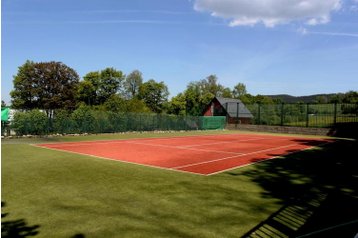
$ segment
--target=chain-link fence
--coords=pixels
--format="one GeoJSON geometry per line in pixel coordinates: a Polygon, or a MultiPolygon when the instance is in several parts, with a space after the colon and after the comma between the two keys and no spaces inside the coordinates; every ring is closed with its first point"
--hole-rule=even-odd
{"type": "Polygon", "coordinates": [[[85,110],[80,109],[73,112],[64,111],[60,110],[50,114],[54,117],[50,118],[43,112],[36,110],[15,113],[13,121],[9,125],[12,131],[18,135],[36,135],[59,134],[103,133],[112,133],[132,131],[165,131],[172,130],[176,131],[183,130],[196,130],[219,129],[224,129],[226,122],[225,117],[212,117],[182,116],[163,114],[126,113],[118,113],[105,111],[85,110]]]}
{"type": "Polygon", "coordinates": [[[231,123],[237,123],[263,125],[295,126],[302,127],[331,127],[338,124],[358,123],[358,104],[301,104],[249,104],[245,105],[248,110],[244,113],[239,110],[236,116],[241,120],[233,120],[228,115],[226,118],[221,116],[215,117],[181,116],[164,114],[122,113],[95,110],[87,108],[79,108],[72,112],[61,110],[51,111],[51,118],[45,113],[38,110],[26,111],[19,111],[14,114],[12,121],[8,122],[2,122],[2,135],[9,135],[11,131],[17,135],[37,134],[35,135],[60,134],[91,133],[111,133],[131,131],[199,130],[214,129],[221,129],[225,128],[226,122],[231,123]]]}
{"type": "MultiPolygon", "coordinates": [[[[287,104],[281,103],[283,104],[249,104],[245,106],[250,110],[252,116],[250,124],[265,125],[297,126],[306,127],[331,127],[338,123],[358,123],[358,104],[287,104]]],[[[239,115],[240,117],[245,115],[239,115]]]]}

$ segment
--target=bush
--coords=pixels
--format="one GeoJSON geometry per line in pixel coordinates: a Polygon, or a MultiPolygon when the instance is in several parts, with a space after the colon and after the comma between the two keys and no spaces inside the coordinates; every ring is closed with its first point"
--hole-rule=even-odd
{"type": "Polygon", "coordinates": [[[103,111],[92,111],[91,113],[95,120],[94,131],[92,132],[99,133],[106,133],[113,132],[113,127],[109,120],[108,115],[110,113],[103,111]]]}
{"type": "Polygon", "coordinates": [[[17,135],[23,135],[27,134],[36,135],[43,135],[48,133],[48,118],[46,114],[45,113],[38,110],[30,110],[32,111],[23,112],[19,112],[15,113],[12,127],[15,131],[17,135]]]}
{"type": "Polygon", "coordinates": [[[91,133],[95,131],[96,125],[96,120],[89,106],[81,106],[73,112],[71,116],[72,121],[73,119],[74,126],[74,130],[79,133],[91,133]]]}
{"type": "Polygon", "coordinates": [[[54,132],[63,134],[68,133],[73,133],[74,131],[74,124],[72,119],[71,121],[71,115],[68,111],[64,110],[58,110],[60,111],[56,111],[53,123],[53,126],[54,132]]]}

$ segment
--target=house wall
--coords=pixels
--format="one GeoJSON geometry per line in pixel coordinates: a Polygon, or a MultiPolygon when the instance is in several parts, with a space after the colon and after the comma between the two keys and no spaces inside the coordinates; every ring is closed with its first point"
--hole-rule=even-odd
{"type": "Polygon", "coordinates": [[[209,105],[206,109],[203,115],[204,116],[213,116],[211,110],[211,105],[209,105]]]}
{"type": "MultiPolygon", "coordinates": [[[[225,109],[219,102],[219,101],[214,99],[211,103],[211,104],[207,106],[203,114],[203,116],[227,116],[226,112],[225,114],[225,109]]],[[[235,117],[227,117],[227,123],[230,124],[251,124],[252,122],[252,118],[239,117],[239,119],[238,119],[235,117]]]]}
{"type": "Polygon", "coordinates": [[[224,109],[221,105],[217,100],[213,100],[211,104],[206,108],[203,114],[203,116],[225,116],[224,109]]]}

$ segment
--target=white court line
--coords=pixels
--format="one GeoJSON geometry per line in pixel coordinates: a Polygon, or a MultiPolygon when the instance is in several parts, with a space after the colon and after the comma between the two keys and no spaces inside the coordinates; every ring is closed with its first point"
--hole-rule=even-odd
{"type": "Polygon", "coordinates": [[[123,140],[119,140],[117,141],[111,140],[109,141],[97,141],[79,142],[67,142],[53,143],[49,143],[33,144],[36,145],[34,146],[39,145],[40,148],[43,145],[49,146],[64,147],[72,147],[83,146],[103,144],[111,144],[124,143],[127,141],[123,140]]]}
{"type": "Polygon", "coordinates": [[[138,142],[128,141],[127,143],[131,144],[144,145],[146,146],[161,147],[175,149],[189,150],[194,151],[210,152],[221,153],[231,154],[240,155],[244,153],[234,152],[224,151],[214,150],[198,149],[189,147],[181,146],[174,146],[166,145],[156,144],[142,143],[138,142]]]}
{"type": "Polygon", "coordinates": [[[181,146],[183,148],[189,148],[199,146],[213,145],[220,144],[234,143],[239,142],[253,141],[258,140],[263,140],[268,138],[251,138],[253,139],[239,140],[241,139],[229,141],[214,142],[212,143],[199,144],[195,145],[181,146]]]}
{"type": "Polygon", "coordinates": [[[240,155],[226,157],[218,159],[202,162],[194,163],[181,166],[173,167],[171,168],[176,169],[180,169],[194,166],[199,165],[211,163],[215,162],[229,159],[237,157],[240,157],[248,155],[260,153],[264,152],[271,151],[283,148],[291,147],[299,144],[291,144],[287,145],[278,147],[271,148],[263,150],[256,151],[248,153],[244,153],[240,155]]]}
{"type": "Polygon", "coordinates": [[[288,155],[298,153],[306,150],[310,150],[315,149],[315,148],[324,146],[328,144],[332,143],[334,142],[328,142],[313,146],[312,146],[295,151],[291,152],[281,155],[272,157],[258,161],[257,161],[250,163],[233,167],[226,169],[222,170],[207,174],[205,175],[208,176],[215,175],[221,173],[232,170],[244,167],[258,163],[264,162],[265,161],[274,159],[281,158],[288,155]]]}
{"type": "MultiPolygon", "coordinates": [[[[171,136],[163,137],[149,137],[143,138],[139,137],[135,138],[117,139],[105,140],[83,141],[75,142],[77,141],[60,142],[56,142],[44,143],[32,144],[35,145],[49,145],[72,146],[96,144],[106,144],[121,143],[129,141],[137,141],[135,140],[142,141],[156,141],[163,140],[182,139],[199,137],[199,139],[207,139],[204,137],[216,137],[237,136],[241,137],[240,136],[245,138],[246,134],[204,134],[202,135],[188,135],[169,137],[171,136]]],[[[267,138],[263,138],[259,137],[257,138],[264,139],[269,139],[267,138]]]]}
{"type": "Polygon", "coordinates": [[[165,170],[175,172],[179,172],[191,174],[195,175],[206,176],[206,174],[199,173],[188,171],[184,171],[178,170],[168,167],[163,167],[152,165],[145,164],[128,161],[119,159],[115,159],[88,154],[79,152],[71,151],[63,149],[51,148],[45,146],[41,146],[36,144],[29,144],[31,145],[38,148],[51,150],[61,152],[76,154],[86,156],[92,157],[92,158],[108,160],[117,162],[122,163],[130,164],[135,165],[140,165],[140,166],[152,168],[165,170]]]}
{"type": "MultiPolygon", "coordinates": [[[[183,170],[179,170],[180,167],[162,167],[153,165],[149,165],[140,163],[132,162],[119,159],[113,159],[84,153],[71,151],[63,149],[52,148],[44,146],[42,146],[38,144],[29,144],[31,145],[38,148],[56,151],[75,154],[92,157],[93,158],[109,160],[121,163],[124,163],[129,164],[158,169],[162,169],[164,170],[184,173],[189,174],[204,176],[208,176],[213,175],[243,167],[258,163],[263,162],[267,160],[278,158],[285,156],[289,154],[297,153],[301,151],[307,150],[318,147],[323,146],[333,142],[326,142],[328,143],[323,143],[318,145],[306,148],[283,155],[273,157],[263,160],[255,162],[248,164],[238,166],[229,168],[224,170],[217,171],[209,174],[199,173],[188,171],[183,170]]],[[[292,146],[297,144],[293,144],[291,145],[283,146],[264,150],[247,153],[243,155],[238,155],[224,158],[216,160],[208,161],[207,163],[218,161],[231,158],[240,157],[246,155],[258,153],[265,151],[277,149],[284,147],[287,147],[292,146]]]]}

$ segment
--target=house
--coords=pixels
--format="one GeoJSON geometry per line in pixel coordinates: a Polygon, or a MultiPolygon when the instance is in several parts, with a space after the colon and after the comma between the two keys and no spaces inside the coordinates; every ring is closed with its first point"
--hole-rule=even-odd
{"type": "Polygon", "coordinates": [[[251,124],[253,117],[252,113],[248,110],[246,106],[238,99],[226,98],[220,97],[216,97],[211,100],[211,101],[206,107],[203,113],[203,116],[226,116],[227,118],[227,122],[230,123],[247,124],[251,124]]]}

